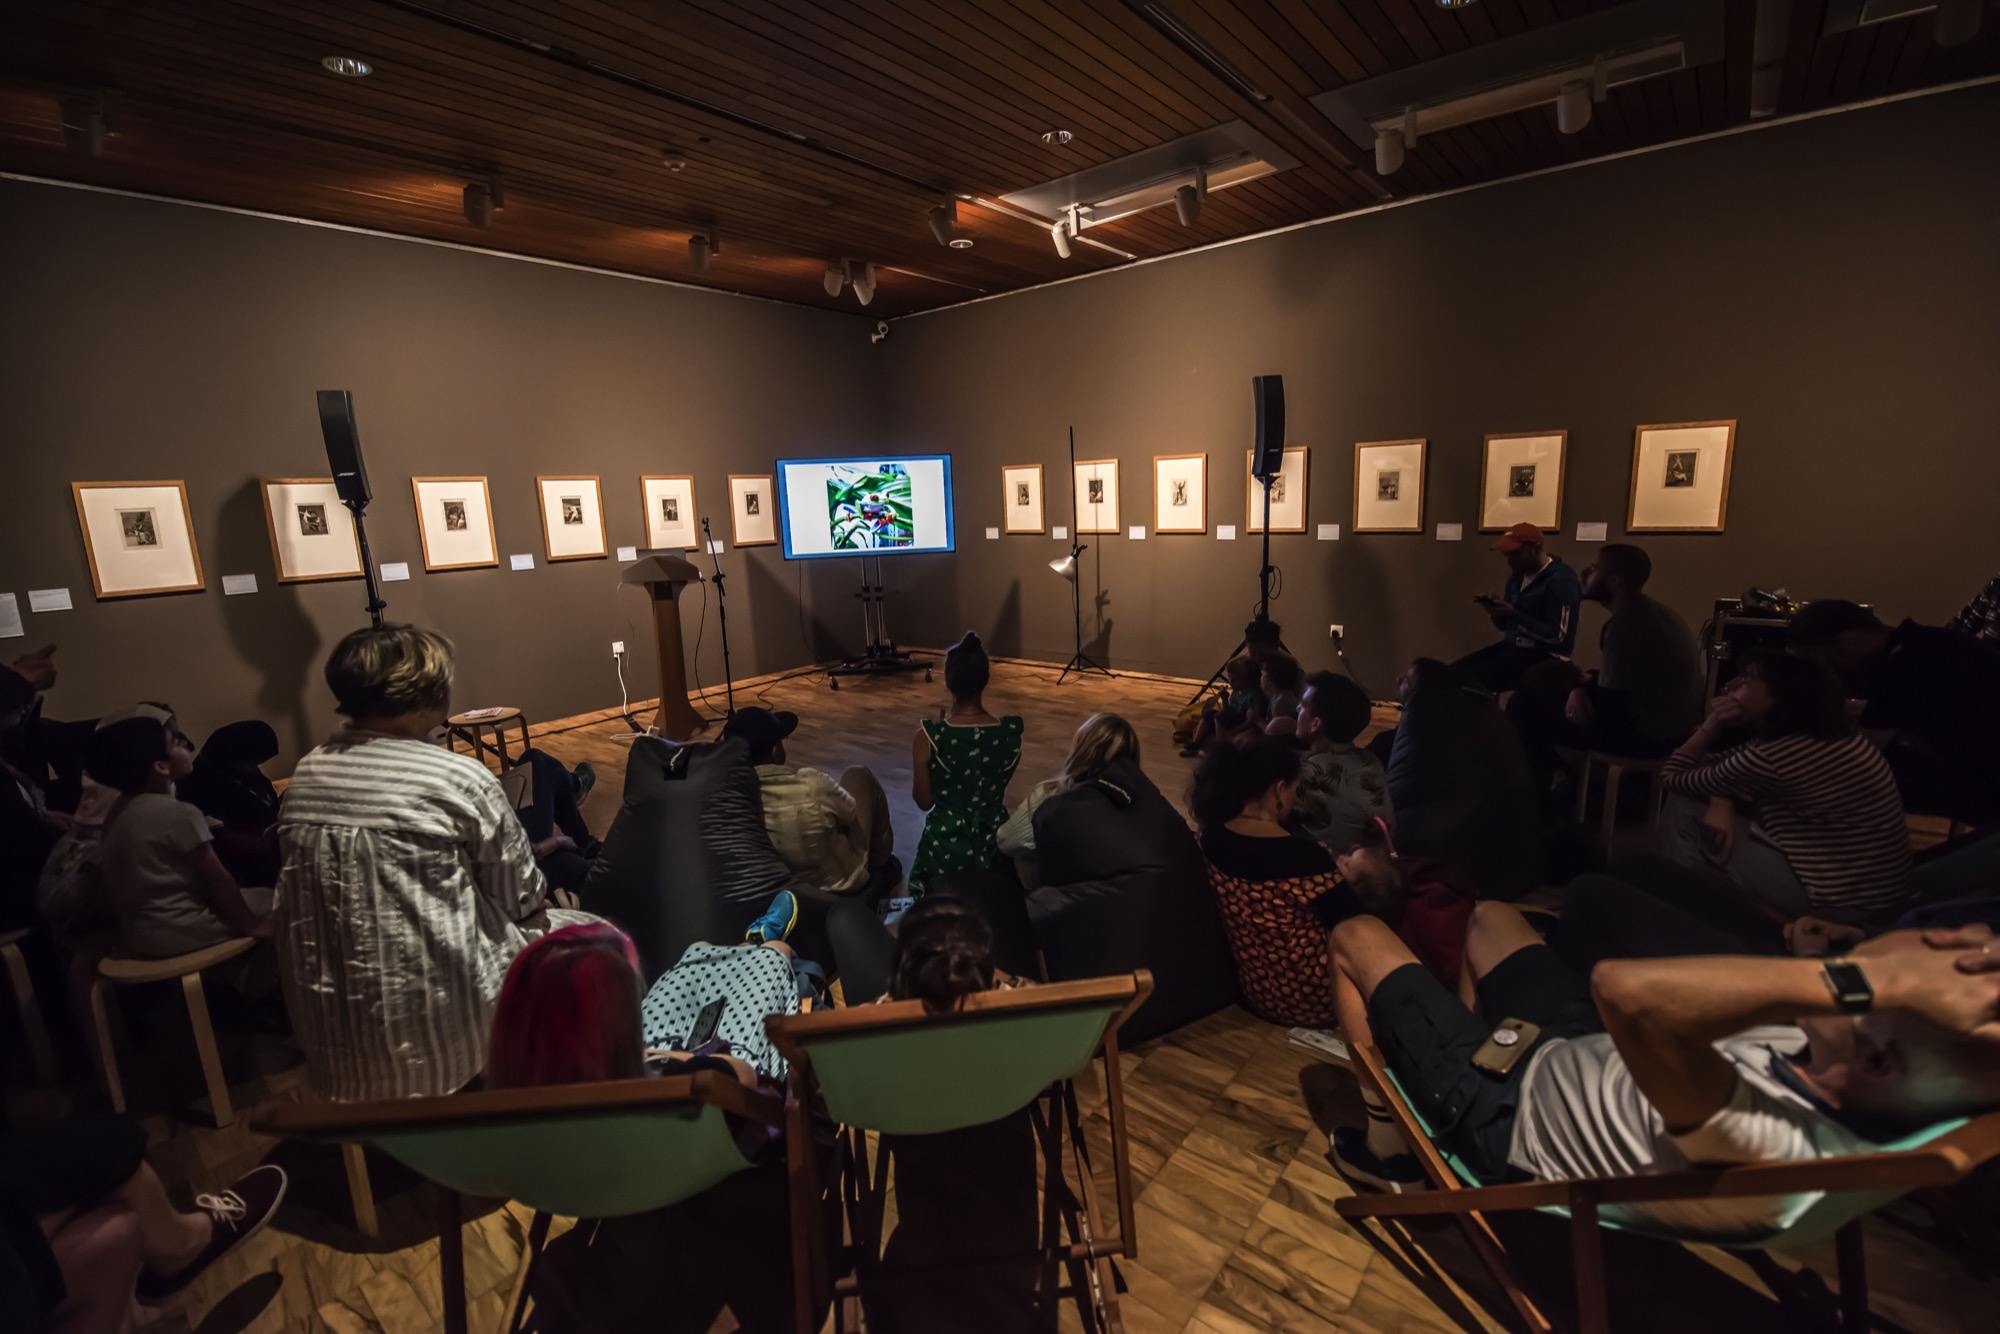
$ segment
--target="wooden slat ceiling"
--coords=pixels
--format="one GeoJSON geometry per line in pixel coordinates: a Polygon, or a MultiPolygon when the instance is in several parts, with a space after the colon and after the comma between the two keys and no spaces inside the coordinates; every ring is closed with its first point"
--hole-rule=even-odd
{"type": "MultiPolygon", "coordinates": [[[[0,169],[435,238],[853,311],[853,295],[828,298],[819,281],[828,263],[846,257],[879,265],[873,314],[892,316],[1099,268],[1305,220],[1723,128],[1748,121],[1758,0],[1718,0],[1725,36],[1719,59],[1612,91],[1581,134],[1559,135],[1549,106],[1426,135],[1388,178],[1313,105],[1313,95],[1614,7],[1599,0],[1487,0],[1455,11],[1421,0],[678,0],[10,0],[0,8],[0,169]],[[1190,229],[1160,208],[1091,230],[1064,261],[1039,223],[973,202],[958,205],[971,250],[942,249],[927,229],[928,208],[950,196],[984,200],[1240,118],[1299,160],[1296,169],[1213,194],[1190,229]],[[98,158],[64,148],[62,99],[106,99],[113,131],[98,158]],[[464,185],[498,172],[506,207],[482,230],[460,211],[464,185]],[[721,250],[705,276],[693,273],[686,242],[696,232],[715,235],[721,250]],[[356,55],[375,66],[367,79],[336,78],[318,64],[328,54],[356,55]],[[1193,49],[1188,33],[1235,68],[1233,79],[1193,49]],[[1052,127],[1074,133],[1066,147],[1041,142],[1052,127]]],[[[1777,110],[1782,115],[2000,70],[2000,15],[1965,47],[1936,48],[1929,13],[1826,35],[1827,0],[1760,0],[1788,6],[1777,110]]]]}

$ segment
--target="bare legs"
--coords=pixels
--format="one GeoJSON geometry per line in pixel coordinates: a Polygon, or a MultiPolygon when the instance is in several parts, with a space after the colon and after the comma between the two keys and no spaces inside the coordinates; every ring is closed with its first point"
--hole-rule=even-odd
{"type": "Polygon", "coordinates": [[[205,1213],[183,1213],[174,1208],[151,1165],[142,1164],[111,1200],[90,1209],[45,1217],[39,1220],[65,1279],[68,1295],[55,1314],[52,1329],[69,1334],[109,1334],[123,1328],[142,1267],[158,1274],[172,1274],[194,1261],[213,1236],[213,1223],[205,1213]]]}
{"type": "MultiPolygon", "coordinates": [[[[1336,1008],[1348,1041],[1372,1044],[1365,1003],[1380,981],[1398,968],[1419,961],[1388,926],[1373,916],[1356,916],[1334,927],[1329,943],[1336,1008]]],[[[1508,904],[1485,900],[1476,905],[1468,923],[1465,962],[1457,987],[1461,1001],[1476,1012],[1476,984],[1515,951],[1543,941],[1519,910],[1508,904]]]]}

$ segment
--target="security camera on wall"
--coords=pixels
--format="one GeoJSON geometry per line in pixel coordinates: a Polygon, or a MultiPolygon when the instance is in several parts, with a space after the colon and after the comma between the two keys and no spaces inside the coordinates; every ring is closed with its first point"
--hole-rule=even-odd
{"type": "Polygon", "coordinates": [[[874,325],[870,333],[871,344],[879,344],[887,339],[890,333],[890,326],[886,320],[878,320],[874,325]]]}

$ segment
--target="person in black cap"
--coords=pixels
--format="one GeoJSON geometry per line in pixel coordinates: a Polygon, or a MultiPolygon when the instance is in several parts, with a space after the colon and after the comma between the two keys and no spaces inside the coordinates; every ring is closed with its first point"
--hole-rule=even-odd
{"type": "Polygon", "coordinates": [[[1495,695],[1516,689],[1527,670],[1552,657],[1568,659],[1574,649],[1581,589],[1577,573],[1558,557],[1544,553],[1545,533],[1533,523],[1516,523],[1501,533],[1492,546],[1503,554],[1510,572],[1500,599],[1485,594],[1475,599],[1504,637],[1452,664],[1458,672],[1495,695]]]}
{"type": "Polygon", "coordinates": [[[837,781],[823,770],[787,762],[785,742],[799,726],[797,714],[751,706],[737,711],[724,727],[724,735],[745,741],[758,776],[765,822],[773,845],[786,866],[807,883],[829,893],[857,892],[892,861],[893,835],[885,792],[871,771],[862,766],[848,767],[837,781]]]}

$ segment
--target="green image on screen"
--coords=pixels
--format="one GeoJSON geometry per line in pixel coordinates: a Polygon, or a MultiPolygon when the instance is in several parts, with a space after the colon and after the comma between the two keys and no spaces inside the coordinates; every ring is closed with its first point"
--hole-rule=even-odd
{"type": "Polygon", "coordinates": [[[912,480],[904,465],[892,463],[834,465],[829,471],[827,485],[830,528],[834,551],[890,549],[915,545],[912,480]]]}

